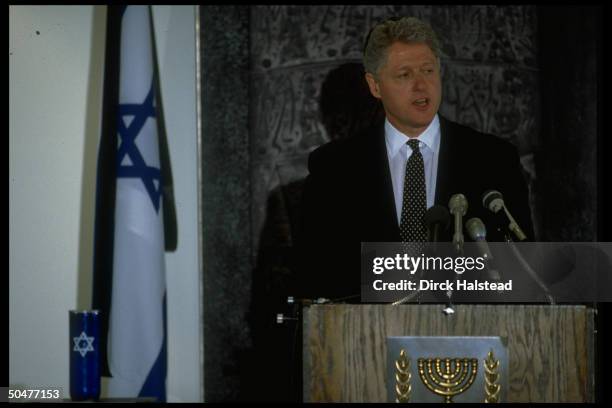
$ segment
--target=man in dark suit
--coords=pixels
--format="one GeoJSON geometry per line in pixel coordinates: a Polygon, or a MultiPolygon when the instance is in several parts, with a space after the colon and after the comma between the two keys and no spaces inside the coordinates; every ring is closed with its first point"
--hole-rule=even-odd
{"type": "MultiPolygon", "coordinates": [[[[492,189],[500,191],[518,223],[529,238],[533,240],[533,230],[528,202],[528,193],[516,148],[510,143],[491,135],[486,135],[448,120],[438,114],[441,99],[440,54],[437,38],[430,26],[414,18],[388,20],[376,26],[369,34],[364,52],[365,75],[371,94],[382,102],[386,117],[383,123],[374,123],[368,130],[343,141],[331,142],[316,149],[309,157],[309,175],[305,184],[303,200],[303,221],[298,243],[300,257],[297,293],[301,296],[359,301],[360,285],[360,242],[425,241],[427,232],[422,220],[425,210],[435,205],[448,206],[451,196],[460,192],[467,198],[468,208],[464,220],[479,216],[487,226],[493,225],[492,213],[481,205],[483,192],[492,189]]],[[[451,227],[441,239],[449,242],[452,234],[451,227]]],[[[501,236],[488,235],[489,240],[502,240],[501,236]]]]}

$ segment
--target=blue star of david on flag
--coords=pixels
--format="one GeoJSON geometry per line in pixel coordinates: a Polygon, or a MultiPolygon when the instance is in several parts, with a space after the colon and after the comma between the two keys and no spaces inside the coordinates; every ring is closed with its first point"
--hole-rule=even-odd
{"type": "Polygon", "coordinates": [[[156,115],[154,102],[155,100],[154,85],[152,84],[148,94],[142,104],[119,104],[118,113],[118,132],[121,138],[121,144],[117,153],[117,178],[140,178],[144,185],[155,209],[157,213],[159,212],[161,193],[161,172],[159,168],[148,166],[144,159],[135,142],[148,118],[151,117],[155,119],[156,115]],[[123,119],[126,116],[133,116],[133,120],[126,126],[123,119]],[[132,165],[122,165],[121,163],[126,155],[130,160],[132,165]]]}

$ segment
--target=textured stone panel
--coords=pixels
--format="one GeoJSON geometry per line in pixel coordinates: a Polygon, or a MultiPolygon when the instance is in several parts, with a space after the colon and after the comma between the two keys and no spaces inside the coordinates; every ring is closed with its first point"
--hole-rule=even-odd
{"type": "Polygon", "coordinates": [[[249,220],[250,191],[248,101],[248,34],[248,8],[208,6],[200,8],[202,89],[201,99],[202,175],[200,190],[202,207],[202,224],[203,300],[205,349],[204,376],[206,401],[236,400],[240,389],[239,376],[243,350],[250,345],[250,332],[244,321],[244,313],[249,304],[251,273],[249,258],[251,252],[249,220]]]}
{"type": "Polygon", "coordinates": [[[313,147],[329,141],[322,124],[319,109],[319,100],[321,84],[330,68],[326,66],[310,66],[303,69],[273,71],[266,74],[253,75],[251,94],[251,127],[252,131],[251,146],[251,152],[254,162],[268,161],[280,155],[307,155],[313,147]]]}
{"type": "Polygon", "coordinates": [[[415,7],[416,16],[430,23],[441,39],[444,55],[450,60],[466,60],[489,64],[514,64],[533,68],[537,67],[536,25],[537,17],[535,7],[531,6],[427,6],[423,7],[415,7]]]}
{"type": "Polygon", "coordinates": [[[520,153],[529,154],[538,146],[539,130],[539,121],[536,115],[539,110],[538,72],[500,65],[481,65],[457,63],[450,61],[443,67],[443,100],[440,112],[448,118],[483,132],[490,133],[508,140],[517,146],[520,153]]]}
{"type": "Polygon", "coordinates": [[[451,59],[460,59],[490,63],[512,63],[536,68],[536,12],[533,6],[504,7],[492,6],[381,6],[253,6],[252,43],[251,64],[255,71],[274,69],[324,61],[361,60],[364,40],[369,28],[391,16],[414,16],[432,24],[440,39],[444,57],[451,59]]]}

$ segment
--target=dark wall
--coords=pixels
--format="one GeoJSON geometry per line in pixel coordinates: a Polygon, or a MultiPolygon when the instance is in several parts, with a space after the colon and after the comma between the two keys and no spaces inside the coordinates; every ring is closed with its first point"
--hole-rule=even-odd
{"type": "Polygon", "coordinates": [[[285,310],[284,302],[293,281],[293,237],[308,154],[316,147],[332,139],[349,137],[355,130],[382,116],[380,106],[370,95],[362,78],[361,56],[364,36],[374,23],[394,15],[413,15],[431,23],[442,41],[443,101],[440,112],[450,119],[509,140],[518,147],[530,191],[531,206],[537,237],[548,240],[591,240],[596,227],[596,208],[588,201],[596,196],[595,168],[596,76],[592,76],[597,46],[593,39],[598,34],[590,25],[591,14],[581,9],[541,10],[532,6],[501,7],[481,6],[289,6],[219,7],[201,7],[202,118],[202,177],[205,347],[205,395],[207,401],[264,400],[287,400],[299,396],[299,375],[292,370],[295,342],[299,335],[292,326],[275,326],[275,313],[285,310]],[[572,148],[565,142],[584,141],[583,146],[572,148]],[[583,224],[558,222],[563,216],[583,224]],[[572,14],[580,22],[569,24],[572,14]]]}
{"type": "MultiPolygon", "coordinates": [[[[606,150],[598,152],[598,141],[603,138],[600,127],[602,79],[601,66],[603,7],[540,7],[538,11],[540,26],[540,80],[542,91],[542,149],[535,154],[538,177],[535,189],[542,228],[541,240],[558,241],[582,241],[607,240],[598,229],[601,220],[597,211],[603,212],[606,208],[598,208],[599,194],[607,187],[600,178],[602,174],[598,174],[598,160],[605,158],[606,150]]],[[[599,304],[596,320],[597,338],[596,355],[596,401],[610,401],[607,385],[610,381],[609,365],[610,359],[609,345],[611,338],[609,319],[612,313],[609,304],[599,304]]]]}
{"type": "Polygon", "coordinates": [[[248,115],[249,87],[249,9],[244,7],[205,6],[200,8],[201,76],[201,152],[202,174],[200,190],[203,216],[202,225],[204,352],[205,401],[219,401],[234,400],[240,387],[239,378],[241,359],[238,354],[249,345],[250,336],[245,324],[244,313],[248,309],[251,270],[250,259],[251,248],[250,217],[250,164],[248,115]]]}
{"type": "Polygon", "coordinates": [[[601,36],[602,7],[540,7],[538,11],[540,27],[540,81],[542,92],[542,118],[541,147],[536,154],[536,171],[538,175],[535,192],[541,228],[540,239],[544,241],[596,241],[597,223],[597,190],[598,80],[597,59],[601,36]]]}

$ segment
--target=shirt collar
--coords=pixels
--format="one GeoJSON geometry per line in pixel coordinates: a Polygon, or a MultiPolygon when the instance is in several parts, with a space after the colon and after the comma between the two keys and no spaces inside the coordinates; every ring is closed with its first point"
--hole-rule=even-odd
{"type": "MultiPolygon", "coordinates": [[[[385,137],[387,149],[390,157],[394,157],[406,143],[409,140],[407,136],[398,130],[385,118],[385,137]]],[[[435,152],[439,144],[440,136],[440,127],[438,114],[436,114],[432,121],[423,133],[416,138],[428,148],[435,152]]]]}

